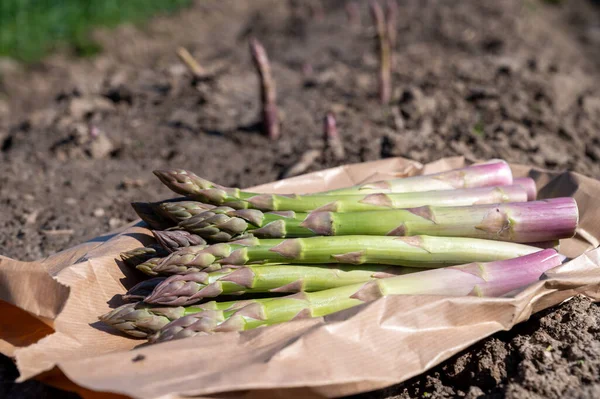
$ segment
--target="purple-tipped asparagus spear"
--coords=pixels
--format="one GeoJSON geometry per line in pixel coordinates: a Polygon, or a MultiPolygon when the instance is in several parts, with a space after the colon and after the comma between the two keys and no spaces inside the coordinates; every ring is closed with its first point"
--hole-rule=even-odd
{"type": "Polygon", "coordinates": [[[159,260],[154,259],[137,266],[138,270],[152,276],[161,275],[184,274],[196,272],[210,272],[234,265],[274,263],[297,264],[385,264],[412,267],[439,267],[474,261],[488,261],[513,258],[540,250],[528,245],[481,239],[458,237],[410,236],[403,237],[383,236],[350,235],[348,236],[320,236],[304,238],[282,239],[260,239],[253,237],[249,239],[203,246],[185,248],[159,260]]]}
{"type": "Polygon", "coordinates": [[[159,342],[216,332],[241,331],[301,318],[324,316],[369,302],[388,295],[495,296],[500,296],[538,281],[541,275],[548,270],[561,264],[565,258],[552,249],[547,249],[535,253],[512,259],[481,263],[475,263],[387,278],[311,293],[300,293],[289,296],[258,301],[254,303],[250,302],[234,311],[189,314],[166,325],[156,334],[150,338],[150,342],[159,342]]]}
{"type": "Polygon", "coordinates": [[[263,212],[256,210],[236,210],[225,207],[216,208],[181,222],[178,227],[213,241],[230,241],[238,237],[249,234],[259,238],[278,238],[307,237],[320,235],[333,236],[355,235],[394,236],[406,236],[422,234],[449,237],[467,237],[527,243],[537,243],[550,249],[557,244],[541,242],[573,237],[578,223],[578,208],[575,200],[570,197],[545,200],[513,203],[451,207],[438,207],[426,206],[417,208],[340,213],[336,212],[313,212],[309,213],[291,212],[263,212]]]}
{"type": "Polygon", "coordinates": [[[156,207],[153,203],[139,202],[135,202],[131,204],[134,210],[141,220],[147,224],[150,228],[159,230],[168,228],[173,226],[173,222],[158,212],[157,213],[156,207]]]}
{"type": "Polygon", "coordinates": [[[182,275],[173,275],[156,285],[153,291],[143,301],[147,303],[175,306],[185,306],[199,302],[206,298],[228,295],[260,293],[291,293],[304,291],[312,292],[354,284],[380,278],[388,278],[403,274],[427,270],[425,269],[382,266],[383,265],[290,265],[268,264],[266,265],[255,265],[227,267],[210,273],[199,272],[182,275]]]}
{"type": "Polygon", "coordinates": [[[153,230],[152,233],[160,245],[166,250],[170,252],[176,251],[182,248],[206,244],[206,241],[201,237],[195,234],[182,230],[160,231],[153,230]]]}
{"type": "Polygon", "coordinates": [[[134,267],[147,261],[153,258],[158,258],[167,256],[170,253],[163,248],[159,246],[149,246],[147,247],[142,247],[127,251],[120,254],[120,258],[126,265],[130,267],[134,267]]]}
{"type": "Polygon", "coordinates": [[[142,300],[153,292],[156,287],[167,278],[163,277],[155,277],[147,280],[144,280],[137,284],[127,291],[127,293],[122,296],[122,300],[129,302],[137,302],[142,300]]]}
{"type": "MultiPolygon", "coordinates": [[[[480,187],[452,191],[438,191],[393,193],[381,193],[385,188],[362,185],[362,189],[374,189],[371,194],[339,195],[324,194],[312,195],[290,195],[260,194],[242,191],[238,188],[231,188],[218,185],[200,177],[189,171],[178,169],[154,171],[154,174],[173,191],[190,197],[199,201],[219,206],[223,205],[238,209],[252,208],[271,211],[292,211],[301,212],[317,210],[324,211],[342,212],[392,209],[413,207],[427,205],[438,206],[460,206],[487,203],[512,202],[526,201],[528,195],[522,187],[513,185],[497,187],[480,187]]],[[[453,188],[453,179],[448,179],[445,184],[453,188]]],[[[458,179],[461,184],[465,184],[463,179],[458,179]]]]}
{"type": "Polygon", "coordinates": [[[131,204],[134,210],[138,215],[151,229],[158,230],[163,230],[173,226],[177,222],[184,219],[214,207],[212,205],[186,200],[186,198],[176,198],[174,199],[152,203],[144,202],[135,202],[131,204]]]}
{"type": "Polygon", "coordinates": [[[280,134],[280,128],[277,105],[276,104],[276,88],[267,54],[262,44],[255,38],[250,38],[250,48],[253,61],[259,76],[260,81],[263,125],[266,133],[270,139],[275,140],[279,138],[280,134]]]}
{"type": "MultiPolygon", "coordinates": [[[[316,194],[321,195],[325,194],[334,195],[386,193],[401,193],[431,191],[449,190],[482,187],[501,186],[514,184],[510,167],[506,162],[499,160],[489,162],[432,174],[400,178],[363,184],[316,194]]],[[[531,182],[522,179],[521,184],[529,193],[531,189],[531,182]]]]}

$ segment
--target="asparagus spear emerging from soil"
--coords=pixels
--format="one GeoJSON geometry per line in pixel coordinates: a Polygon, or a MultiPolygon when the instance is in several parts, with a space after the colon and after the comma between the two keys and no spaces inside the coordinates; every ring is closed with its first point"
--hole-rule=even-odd
{"type": "Polygon", "coordinates": [[[373,23],[376,29],[378,42],[379,60],[379,88],[380,102],[385,105],[389,103],[391,95],[391,54],[390,43],[383,10],[380,5],[376,0],[371,0],[369,4],[373,23]]]}
{"type": "Polygon", "coordinates": [[[328,113],[324,120],[324,132],[325,138],[327,145],[331,150],[335,159],[339,161],[345,159],[345,149],[338,132],[335,118],[333,113],[328,113]]]}
{"type": "Polygon", "coordinates": [[[537,281],[544,272],[559,265],[564,258],[551,248],[532,254],[514,259],[484,263],[474,263],[388,278],[311,293],[300,293],[280,298],[273,298],[254,303],[251,302],[236,310],[189,314],[174,321],[165,326],[155,335],[149,338],[151,342],[160,342],[215,332],[242,331],[301,318],[320,317],[363,304],[388,295],[500,296],[537,281]]]}
{"type": "MultiPolygon", "coordinates": [[[[474,165],[459,169],[455,169],[434,174],[414,176],[375,182],[325,192],[320,194],[336,195],[386,193],[401,193],[431,191],[450,190],[480,187],[501,186],[514,184],[511,169],[505,161],[493,161],[488,163],[474,165]]],[[[523,180],[519,183],[524,185],[528,190],[531,183],[523,180]]]]}
{"type": "Polygon", "coordinates": [[[161,246],[166,250],[170,252],[173,252],[182,248],[206,244],[206,241],[201,237],[195,234],[182,230],[160,231],[153,230],[152,233],[161,246]]]}
{"type": "Polygon", "coordinates": [[[227,207],[217,207],[188,219],[179,223],[179,227],[214,241],[229,241],[239,236],[249,233],[259,238],[278,238],[307,237],[319,235],[333,236],[356,235],[407,236],[423,234],[437,236],[480,238],[524,243],[555,240],[574,236],[578,221],[578,209],[575,199],[569,197],[530,202],[452,207],[435,207],[427,206],[415,208],[391,210],[341,213],[329,212],[298,213],[292,212],[264,212],[249,209],[237,210],[227,207]]]}
{"type": "Polygon", "coordinates": [[[276,104],[276,87],[272,76],[270,64],[265,50],[262,44],[255,38],[250,38],[250,50],[255,67],[259,75],[260,82],[263,125],[266,133],[270,139],[275,140],[279,138],[280,134],[280,129],[277,105],[276,104]]]}
{"type": "Polygon", "coordinates": [[[176,252],[154,264],[149,266],[147,262],[137,268],[151,275],[183,274],[198,271],[207,272],[217,270],[226,265],[238,265],[262,263],[309,263],[382,264],[415,267],[438,267],[476,261],[491,261],[511,258],[536,252],[540,249],[520,244],[469,238],[420,236],[398,237],[361,236],[350,236],[318,237],[287,239],[260,239],[254,238],[226,243],[215,244],[207,247],[190,247],[176,252]]]}
{"type": "Polygon", "coordinates": [[[170,170],[154,171],[155,175],[172,190],[202,202],[228,206],[237,209],[251,208],[269,211],[276,211],[280,210],[302,212],[317,210],[323,211],[344,212],[393,209],[415,207],[426,205],[437,206],[458,206],[478,204],[508,202],[524,202],[527,198],[526,191],[520,186],[513,185],[497,187],[484,187],[456,190],[397,193],[386,194],[382,193],[332,196],[333,195],[291,195],[259,194],[243,191],[237,188],[229,188],[217,185],[199,177],[191,172],[176,169],[170,170]]]}
{"type": "Polygon", "coordinates": [[[313,149],[307,151],[302,154],[297,162],[291,166],[283,173],[282,178],[286,178],[294,176],[299,175],[307,171],[315,162],[321,155],[322,151],[317,149],[313,149]]]}
{"type": "Polygon", "coordinates": [[[386,32],[390,50],[390,64],[393,68],[395,64],[395,51],[397,35],[397,29],[398,7],[396,0],[387,0],[385,4],[386,20],[386,32]]]}
{"type": "Polygon", "coordinates": [[[288,293],[304,291],[318,291],[368,281],[373,279],[389,277],[419,271],[419,269],[395,267],[379,265],[338,265],[334,267],[315,265],[259,265],[234,268],[226,268],[210,273],[192,273],[184,275],[174,275],[161,282],[144,301],[153,304],[181,306],[188,305],[198,302],[205,298],[214,297],[221,295],[261,293],[288,293]]]}
{"type": "Polygon", "coordinates": [[[195,78],[202,78],[207,76],[206,70],[202,67],[187,49],[183,47],[179,47],[176,52],[178,56],[195,78]]]}

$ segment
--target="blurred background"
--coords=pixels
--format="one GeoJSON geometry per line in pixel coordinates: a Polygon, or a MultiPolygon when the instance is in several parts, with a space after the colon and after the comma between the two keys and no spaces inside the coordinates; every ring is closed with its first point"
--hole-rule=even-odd
{"type": "Polygon", "coordinates": [[[110,0],[3,0],[0,4],[0,55],[29,63],[39,61],[44,57],[61,48],[67,48],[73,51],[76,56],[91,56],[101,51],[101,47],[91,38],[91,30],[97,27],[114,27],[121,23],[142,23],[150,17],[160,13],[168,13],[191,4],[191,0],[130,0],[126,1],[110,0]]]}
{"type": "MultiPolygon", "coordinates": [[[[245,187],[343,164],[400,156],[426,163],[449,155],[473,159],[502,158],[506,161],[553,169],[570,169],[592,177],[600,178],[600,6],[593,0],[460,0],[380,0],[381,7],[392,16],[394,36],[389,103],[381,104],[379,90],[380,61],[376,29],[366,0],[0,0],[0,254],[23,260],[38,259],[110,231],[136,219],[129,202],[164,199],[173,196],[152,177],[152,169],[182,166],[220,184],[245,187]],[[266,47],[276,88],[281,137],[270,141],[261,125],[259,79],[247,45],[252,36],[266,47]],[[346,156],[335,156],[323,135],[323,119],[328,112],[334,114],[346,156]]],[[[597,305],[580,301],[544,312],[511,332],[496,335],[424,375],[390,389],[360,397],[460,397],[600,397],[600,355],[597,305]],[[563,327],[568,320],[582,326],[578,332],[563,327]]],[[[77,397],[35,382],[12,384],[18,373],[9,358],[0,362],[0,398],[50,398],[77,397]]]]}

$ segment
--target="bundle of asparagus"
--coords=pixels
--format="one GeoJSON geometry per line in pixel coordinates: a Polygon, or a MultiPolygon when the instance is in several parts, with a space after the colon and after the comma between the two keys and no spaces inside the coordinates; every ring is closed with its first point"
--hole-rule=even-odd
{"type": "Polygon", "coordinates": [[[537,281],[545,271],[560,264],[565,258],[556,251],[559,239],[573,237],[578,223],[577,203],[571,198],[536,200],[536,188],[532,178],[513,179],[509,166],[503,161],[492,161],[441,173],[388,180],[310,195],[280,195],[253,193],[217,185],[184,170],[155,171],[156,176],[171,189],[185,197],[154,203],[134,203],[134,210],[152,229],[158,245],[136,249],[120,254],[124,263],[152,277],[133,287],[123,298],[128,303],[100,317],[102,321],[134,337],[148,338],[153,342],[223,331],[240,331],[306,317],[323,316],[389,295],[411,294],[500,296],[537,281]],[[244,295],[240,300],[222,300],[230,295],[244,295]]]}

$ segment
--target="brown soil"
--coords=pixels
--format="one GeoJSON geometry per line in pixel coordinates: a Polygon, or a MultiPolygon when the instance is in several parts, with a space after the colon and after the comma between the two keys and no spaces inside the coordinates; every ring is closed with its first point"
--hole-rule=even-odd
{"type": "MultiPolygon", "coordinates": [[[[600,178],[600,52],[600,8],[590,0],[568,1],[555,6],[536,1],[400,1],[392,105],[383,108],[377,101],[377,65],[373,31],[365,4],[361,4],[362,27],[347,24],[343,1],[325,0],[322,14],[308,2],[205,0],[173,17],[157,19],[144,29],[125,26],[114,32],[96,32],[107,52],[91,60],[76,60],[64,53],[26,70],[5,61],[0,62],[0,155],[3,167],[0,176],[0,247],[4,255],[26,260],[36,259],[94,237],[136,218],[128,203],[172,196],[149,172],[160,167],[184,167],[225,185],[249,186],[278,179],[309,150],[323,151],[307,172],[337,165],[322,139],[322,119],[327,111],[335,112],[349,163],[400,155],[424,162],[460,154],[472,158],[498,158],[550,168],[573,170],[600,178]],[[260,133],[257,82],[246,42],[252,34],[264,43],[272,62],[283,119],[281,140],[273,144],[260,133]],[[174,55],[176,46],[186,46],[213,75],[211,79],[193,80],[174,55]]],[[[598,397],[600,390],[598,306],[580,298],[540,314],[508,333],[497,334],[424,375],[400,385],[360,397],[500,397],[523,398],[598,397]]],[[[0,397],[56,397],[60,395],[36,385],[19,386],[0,382],[0,397]]],[[[7,362],[0,379],[15,378],[7,362]]]]}

